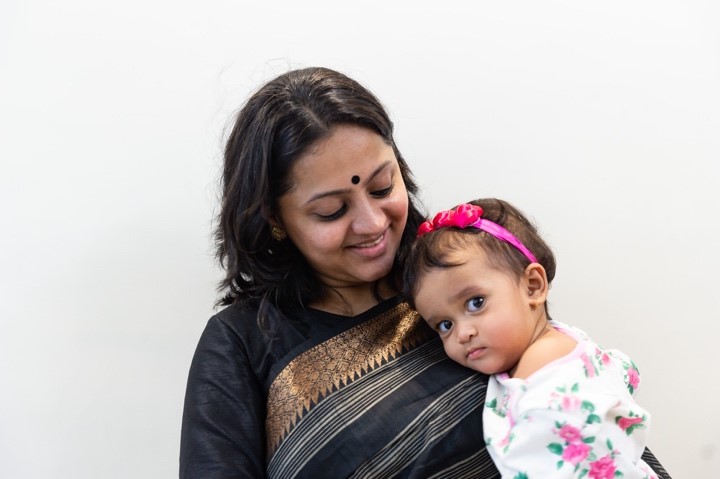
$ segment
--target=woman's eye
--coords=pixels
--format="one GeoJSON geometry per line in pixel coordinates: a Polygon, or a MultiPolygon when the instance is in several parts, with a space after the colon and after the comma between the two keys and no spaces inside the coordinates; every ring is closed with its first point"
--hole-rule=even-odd
{"type": "Polygon", "coordinates": [[[477,312],[483,305],[485,300],[483,296],[477,296],[472,298],[467,302],[467,311],[472,313],[473,312],[477,312]]]}
{"type": "Polygon", "coordinates": [[[443,320],[438,323],[436,327],[439,332],[441,333],[445,333],[449,332],[453,325],[452,321],[447,320],[443,320]]]}
{"type": "Polygon", "coordinates": [[[372,197],[380,198],[388,196],[392,191],[393,190],[393,186],[392,183],[389,187],[379,190],[371,192],[372,197]]]}
{"type": "Polygon", "coordinates": [[[345,213],[346,209],[346,205],[343,204],[339,209],[332,213],[328,215],[325,215],[317,213],[316,216],[322,221],[331,221],[336,219],[340,217],[345,213]]]}

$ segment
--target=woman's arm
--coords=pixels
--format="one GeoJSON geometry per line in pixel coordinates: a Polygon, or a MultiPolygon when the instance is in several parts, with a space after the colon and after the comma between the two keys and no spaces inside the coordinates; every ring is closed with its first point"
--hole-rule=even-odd
{"type": "Polygon", "coordinates": [[[180,479],[202,479],[245,477],[260,478],[265,477],[265,436],[264,432],[265,404],[261,389],[254,376],[242,343],[234,332],[217,316],[210,319],[199,341],[189,373],[182,423],[180,458],[180,479]]]}

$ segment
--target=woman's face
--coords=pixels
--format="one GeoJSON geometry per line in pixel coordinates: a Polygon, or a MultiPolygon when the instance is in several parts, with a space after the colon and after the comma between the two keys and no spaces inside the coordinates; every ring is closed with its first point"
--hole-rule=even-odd
{"type": "Polygon", "coordinates": [[[384,277],[390,272],[406,224],[408,212],[408,196],[398,163],[391,146],[387,145],[380,135],[368,129],[352,125],[335,126],[330,136],[317,142],[296,162],[291,171],[292,189],[279,199],[280,224],[326,286],[337,288],[350,287],[373,282],[384,277]]]}

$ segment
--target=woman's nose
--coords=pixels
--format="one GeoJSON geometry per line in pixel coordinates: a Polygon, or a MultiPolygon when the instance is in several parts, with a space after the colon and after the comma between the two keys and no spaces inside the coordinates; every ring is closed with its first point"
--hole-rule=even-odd
{"type": "Polygon", "coordinates": [[[353,228],[356,233],[361,234],[378,234],[382,232],[386,225],[386,216],[382,208],[377,204],[375,204],[371,201],[364,201],[356,205],[356,216],[353,222],[353,228]]]}

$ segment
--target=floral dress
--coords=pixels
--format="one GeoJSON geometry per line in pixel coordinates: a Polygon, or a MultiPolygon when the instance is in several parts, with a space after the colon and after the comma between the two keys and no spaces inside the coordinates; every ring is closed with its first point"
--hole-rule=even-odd
{"type": "Polygon", "coordinates": [[[503,478],[516,479],[567,478],[609,479],[656,478],[655,472],[640,458],[645,447],[650,418],[649,413],[635,402],[633,396],[639,384],[639,374],[633,362],[623,353],[615,350],[602,350],[580,330],[552,320],[552,327],[576,340],[578,344],[571,353],[548,364],[525,379],[511,378],[505,373],[492,376],[488,388],[486,406],[483,414],[485,443],[503,478]]]}

